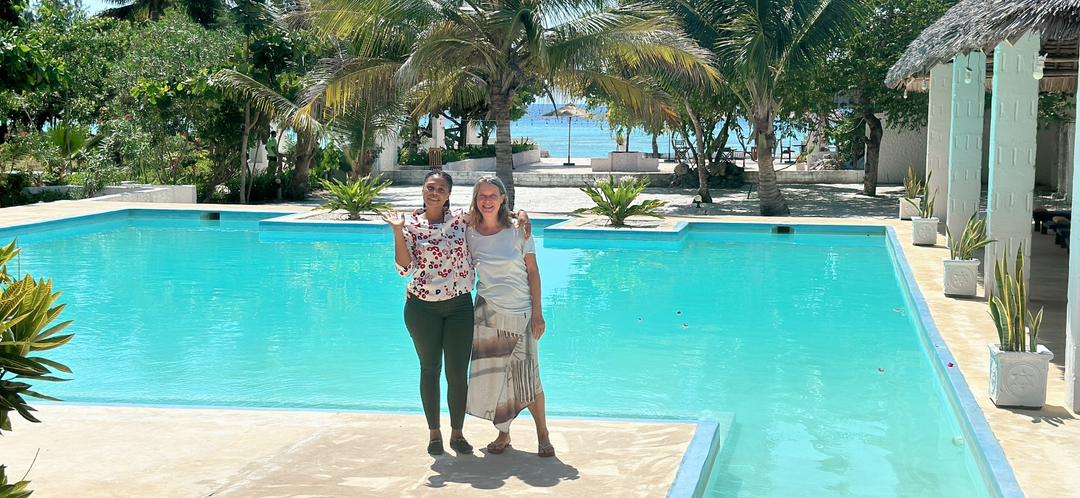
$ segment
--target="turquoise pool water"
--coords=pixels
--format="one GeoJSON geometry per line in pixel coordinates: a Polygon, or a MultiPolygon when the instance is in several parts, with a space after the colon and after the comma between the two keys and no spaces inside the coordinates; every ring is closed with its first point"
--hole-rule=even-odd
{"type": "MultiPolygon", "coordinates": [[[[986,496],[986,486],[925,347],[882,235],[864,233],[779,235],[694,226],[684,241],[575,240],[537,234],[549,332],[541,343],[542,373],[552,415],[696,419],[735,414],[735,424],[713,469],[708,496],[986,496]]],[[[405,281],[394,273],[388,230],[364,235],[271,232],[259,229],[258,216],[223,216],[220,222],[168,216],[117,217],[89,224],[71,223],[19,235],[22,247],[21,270],[52,277],[64,296],[77,340],[54,355],[75,370],[75,381],[41,389],[72,402],[419,411],[417,359],[401,320],[405,281]]]]}

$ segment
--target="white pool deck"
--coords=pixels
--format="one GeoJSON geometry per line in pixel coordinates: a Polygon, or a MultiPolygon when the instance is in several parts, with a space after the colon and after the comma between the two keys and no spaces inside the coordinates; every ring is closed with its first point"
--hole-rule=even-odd
{"type": "MultiPolygon", "coordinates": [[[[14,478],[22,475],[39,447],[41,451],[29,477],[38,496],[438,496],[506,493],[569,496],[665,496],[694,430],[694,425],[571,420],[552,420],[553,441],[560,452],[557,461],[543,462],[535,458],[535,442],[528,420],[523,420],[515,434],[515,446],[522,449],[500,463],[483,454],[460,460],[450,457],[434,459],[423,453],[425,431],[418,415],[170,409],[63,405],[42,409],[43,425],[15,421],[15,431],[3,437],[0,458],[14,478]]],[[[1052,366],[1046,406],[1041,410],[998,409],[988,400],[988,345],[997,339],[983,301],[946,298],[942,293],[942,259],[948,255],[942,236],[935,247],[912,247],[910,223],[878,218],[773,218],[728,216],[691,218],[686,221],[893,226],[933,318],[1028,497],[1078,496],[1074,478],[1080,474],[1080,421],[1064,407],[1064,382],[1060,362],[1052,366]]],[[[97,202],[57,202],[0,210],[0,227],[54,220],[127,208],[204,209],[287,213],[310,209],[304,206],[266,206],[156,205],[97,202]]],[[[1049,306],[1065,299],[1064,251],[1052,245],[1046,237],[1036,236],[1033,246],[1033,298],[1049,306]]],[[[484,423],[466,423],[467,436],[479,447],[491,438],[484,423]]],[[[1050,345],[1063,340],[1053,327],[1063,327],[1064,317],[1048,317],[1042,338],[1050,345]]]]}

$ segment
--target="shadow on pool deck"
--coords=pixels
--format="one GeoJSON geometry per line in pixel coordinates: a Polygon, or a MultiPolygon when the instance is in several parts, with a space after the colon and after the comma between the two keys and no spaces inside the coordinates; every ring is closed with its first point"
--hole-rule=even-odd
{"type": "Polygon", "coordinates": [[[581,477],[577,468],[560,460],[558,456],[551,458],[539,458],[535,453],[525,452],[510,446],[502,455],[491,455],[482,450],[473,455],[454,456],[444,455],[437,458],[430,468],[435,474],[428,477],[427,487],[441,488],[450,483],[466,484],[476,489],[493,490],[503,488],[509,479],[516,479],[531,487],[538,488],[553,488],[563,481],[576,480],[581,477]]]}

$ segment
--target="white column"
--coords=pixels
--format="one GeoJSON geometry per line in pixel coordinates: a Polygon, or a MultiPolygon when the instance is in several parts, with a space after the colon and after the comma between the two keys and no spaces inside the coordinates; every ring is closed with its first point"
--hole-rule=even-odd
{"type": "Polygon", "coordinates": [[[466,145],[480,145],[482,142],[479,132],[480,127],[478,122],[473,120],[468,120],[466,126],[466,145]]]}
{"type": "Polygon", "coordinates": [[[439,114],[434,120],[432,126],[432,143],[431,148],[445,148],[445,118],[439,114]]]}
{"type": "Polygon", "coordinates": [[[378,137],[377,141],[378,145],[381,149],[375,163],[375,173],[378,174],[387,171],[391,171],[399,169],[399,156],[401,143],[402,141],[399,136],[399,130],[396,128],[390,128],[385,134],[378,137]]]}
{"type": "MultiPolygon", "coordinates": [[[[1080,380],[1077,369],[1080,365],[1080,348],[1077,343],[1080,339],[1080,250],[1076,249],[1080,239],[1078,232],[1070,232],[1070,247],[1068,269],[1068,289],[1066,309],[1066,339],[1065,362],[1066,406],[1075,413],[1080,413],[1080,380]]],[[[1071,177],[1072,183],[1070,198],[1073,213],[1080,212],[1080,195],[1073,195],[1080,190],[1080,175],[1076,174],[1077,165],[1080,165],[1080,147],[1074,146],[1071,177]]],[[[1077,99],[1077,116],[1080,116],[1080,99],[1077,99]]],[[[1074,145],[1080,144],[1080,140],[1073,138],[1074,145]]],[[[1080,127],[1073,127],[1075,133],[1080,127]]]]}
{"type": "Polygon", "coordinates": [[[997,241],[987,247],[984,284],[989,293],[993,288],[994,261],[1000,259],[1008,248],[1010,262],[1022,244],[1025,257],[1025,281],[1029,276],[1029,262],[1032,227],[1032,211],[1035,168],[1039,81],[1033,77],[1034,64],[1040,45],[1039,35],[1029,33],[1013,44],[1004,41],[995,48],[991,111],[990,151],[989,155],[988,236],[997,241]]]}
{"type": "Polygon", "coordinates": [[[929,108],[928,117],[926,170],[929,180],[927,187],[929,192],[935,196],[934,216],[942,220],[946,219],[948,189],[951,116],[952,82],[952,73],[951,64],[939,64],[931,69],[929,87],[929,108]]]}
{"type": "Polygon", "coordinates": [[[985,94],[985,54],[977,51],[967,55],[959,55],[954,58],[952,76],[952,96],[951,127],[949,145],[947,200],[947,224],[950,232],[957,237],[961,235],[968,219],[978,211],[981,194],[981,168],[985,94]]]}

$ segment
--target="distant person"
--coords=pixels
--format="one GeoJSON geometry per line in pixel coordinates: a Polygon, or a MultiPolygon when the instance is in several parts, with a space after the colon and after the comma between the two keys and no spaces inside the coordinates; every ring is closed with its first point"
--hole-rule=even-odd
{"type": "Polygon", "coordinates": [[[280,169],[278,161],[278,143],[276,138],[277,132],[272,130],[265,146],[267,156],[268,168],[273,174],[276,186],[276,197],[278,202],[282,201],[283,197],[282,192],[280,169]]]}
{"type": "Polygon", "coordinates": [[[485,176],[474,187],[470,213],[470,225],[467,231],[468,245],[478,279],[475,310],[471,373],[467,407],[467,413],[493,422],[499,433],[496,439],[486,446],[490,454],[502,454],[511,444],[510,425],[522,410],[528,408],[534,419],[540,457],[553,457],[556,451],[550,441],[546,418],[545,397],[540,378],[537,344],[547,330],[541,303],[541,283],[533,240],[511,223],[505,186],[497,177],[485,176]]]}
{"type": "Polygon", "coordinates": [[[272,130],[268,139],[265,147],[268,165],[274,172],[276,177],[278,170],[278,149],[277,132],[272,130]]]}

